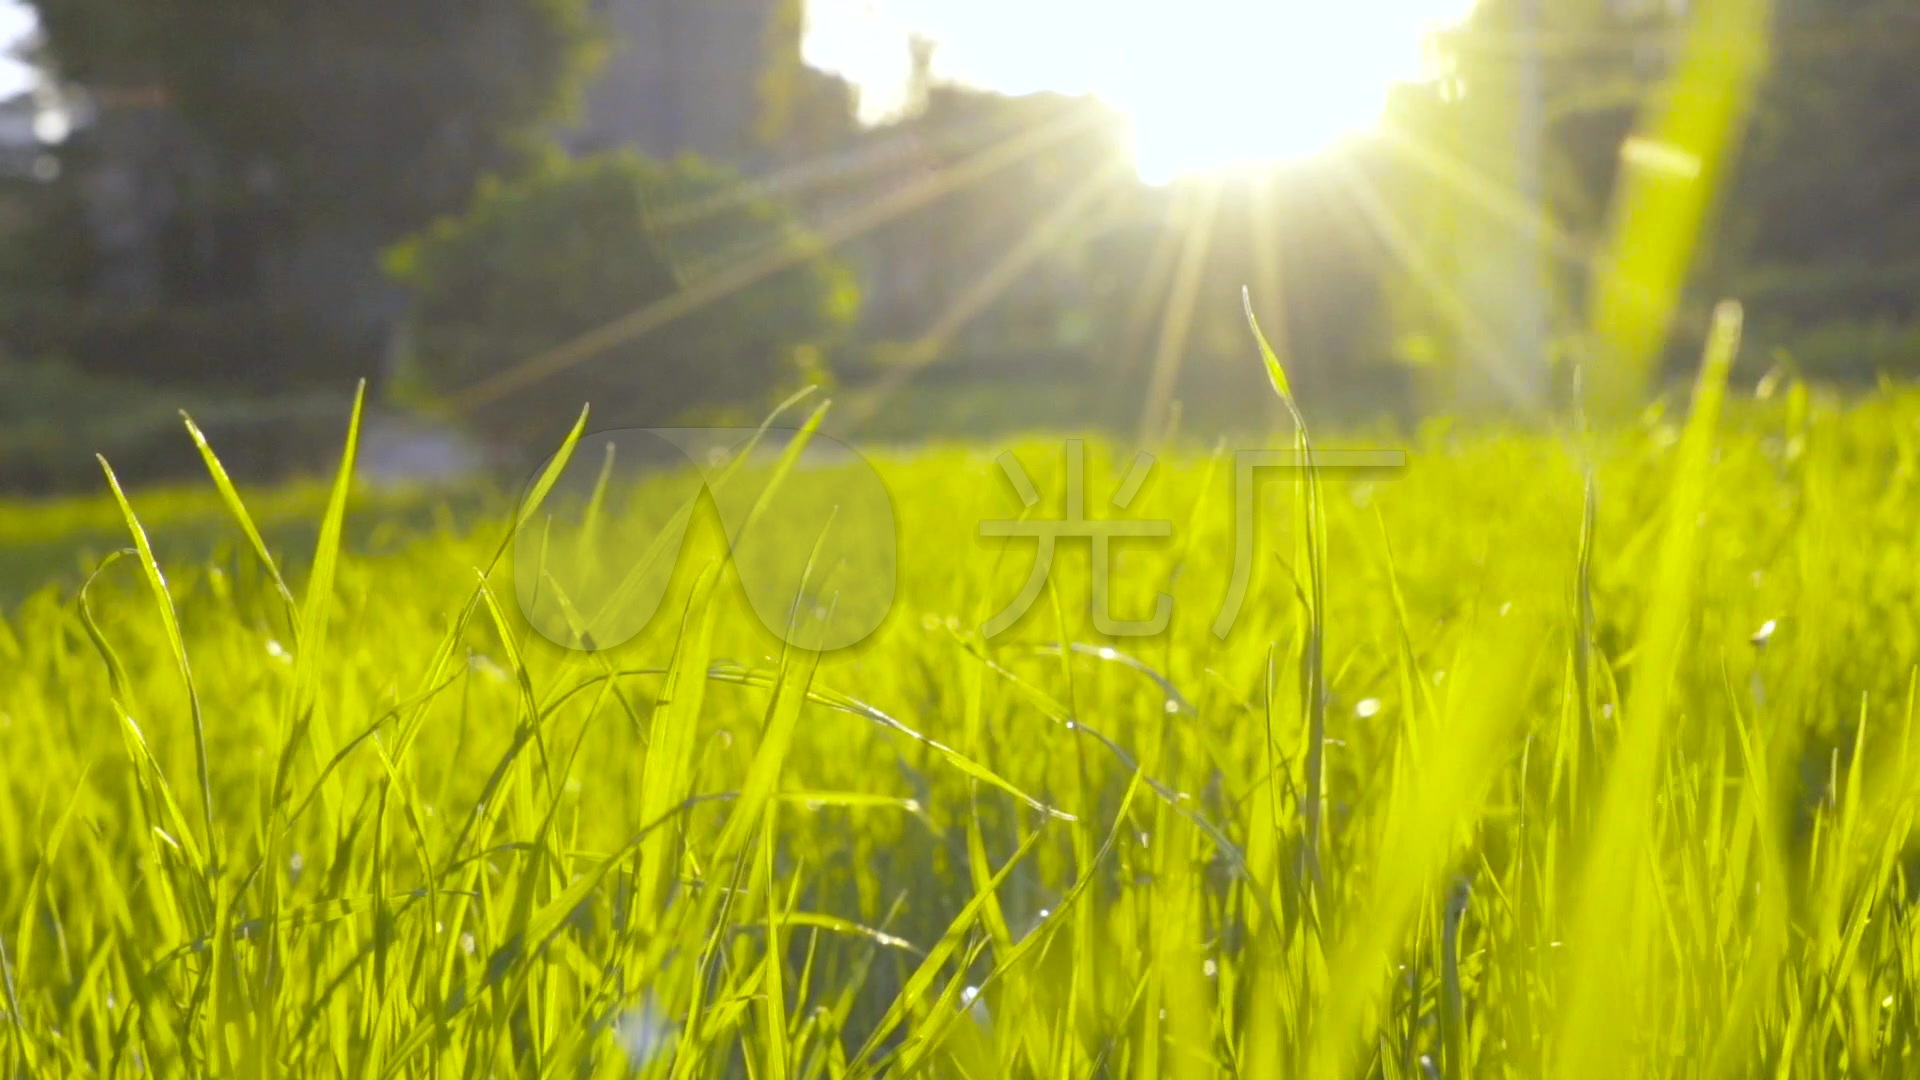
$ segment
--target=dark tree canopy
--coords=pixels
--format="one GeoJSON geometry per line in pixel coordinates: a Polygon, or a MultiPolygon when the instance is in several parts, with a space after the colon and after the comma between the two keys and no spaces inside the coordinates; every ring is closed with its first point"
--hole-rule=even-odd
{"type": "Polygon", "coordinates": [[[404,230],[463,201],[477,176],[505,165],[543,125],[565,114],[597,52],[597,39],[586,0],[271,0],[141,0],[35,0],[51,57],[64,77],[98,90],[159,90],[237,176],[269,169],[277,187],[308,215],[345,214],[404,230]]]}
{"type": "Polygon", "coordinates": [[[1739,191],[1748,215],[1745,240],[1748,253],[1761,262],[1820,261],[1880,263],[1912,259],[1920,239],[1920,79],[1915,79],[1915,49],[1920,46],[1920,12],[1902,0],[1792,0],[1782,5],[1774,60],[1739,191]]]}

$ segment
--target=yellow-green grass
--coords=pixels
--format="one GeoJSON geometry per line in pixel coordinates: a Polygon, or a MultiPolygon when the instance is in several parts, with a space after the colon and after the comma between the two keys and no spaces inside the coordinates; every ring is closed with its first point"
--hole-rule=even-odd
{"type": "MultiPolygon", "coordinates": [[[[875,458],[898,513],[898,596],[886,624],[860,647],[818,657],[784,646],[751,611],[703,516],[654,623],[618,650],[570,654],[531,631],[516,607],[504,499],[367,532],[397,510],[309,492],[310,525],[292,560],[274,524],[231,512],[222,533],[157,526],[149,551],[109,560],[82,596],[71,582],[35,591],[0,623],[0,1076],[1272,1077],[1914,1075],[1920,963],[1909,847],[1917,795],[1911,688],[1920,653],[1915,489],[1920,399],[1897,392],[1843,406],[1793,388],[1716,414],[1712,364],[1698,397],[1595,435],[1433,428],[1411,441],[1407,469],[1264,487],[1254,585],[1228,636],[1212,633],[1234,560],[1231,450],[1168,449],[1129,516],[1174,521],[1170,540],[1124,542],[1111,586],[1117,615],[1144,618],[1161,590],[1176,597],[1171,627],[1156,637],[1105,639],[1090,624],[1087,545],[1066,541],[1040,603],[992,641],[976,630],[1020,589],[1034,545],[979,539],[977,524],[1022,510],[994,458],[1014,450],[1045,497],[1034,518],[1059,516],[1061,443],[931,447],[875,458]]],[[[1132,455],[1094,446],[1087,492],[1098,515],[1132,455]]],[[[7,534],[53,544],[63,533],[12,507],[7,534]]],[[[579,520],[587,503],[559,490],[529,519],[579,520]]]]}

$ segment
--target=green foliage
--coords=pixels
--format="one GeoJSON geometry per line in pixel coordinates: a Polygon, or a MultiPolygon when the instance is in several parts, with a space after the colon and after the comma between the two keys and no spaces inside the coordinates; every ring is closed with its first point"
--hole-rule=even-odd
{"type": "MultiPolygon", "coordinates": [[[[486,183],[465,215],[442,220],[394,249],[388,267],[414,293],[409,338],[410,375],[435,395],[461,391],[616,320],[656,306],[753,259],[815,248],[814,238],[768,202],[742,197],[735,174],[688,157],[664,164],[626,153],[575,161],[554,158],[522,181],[486,183]]],[[[819,355],[854,319],[859,296],[849,272],[820,251],[523,391],[484,404],[476,417],[490,430],[543,440],[583,399],[593,402],[597,424],[666,423],[697,413],[760,406],[805,378],[818,378],[819,355]]]]}

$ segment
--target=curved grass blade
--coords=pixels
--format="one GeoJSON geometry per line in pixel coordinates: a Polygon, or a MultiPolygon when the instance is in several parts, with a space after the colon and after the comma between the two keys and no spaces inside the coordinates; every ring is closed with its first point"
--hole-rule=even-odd
{"type": "Polygon", "coordinates": [[[188,696],[201,792],[201,805],[208,855],[204,871],[211,874],[218,861],[211,777],[205,737],[205,720],[173,602],[147,536],[107,460],[99,455],[98,460],[136,546],[138,559],[148,586],[155,600],[164,634],[188,696]]]}
{"type": "Polygon", "coordinates": [[[225,468],[200,429],[183,409],[179,415],[196,446],[223,502],[244,533],[256,557],[268,573],[286,609],[289,632],[296,650],[299,646],[300,617],[299,605],[225,468]]]}

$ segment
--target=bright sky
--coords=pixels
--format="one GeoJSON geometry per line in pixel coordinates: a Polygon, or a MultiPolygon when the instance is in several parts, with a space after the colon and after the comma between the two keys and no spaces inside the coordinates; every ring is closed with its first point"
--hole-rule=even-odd
{"type": "MultiPolygon", "coordinates": [[[[1011,94],[1044,90],[1097,94],[1133,118],[1141,175],[1158,182],[1182,173],[1306,155],[1369,126],[1378,117],[1391,84],[1422,76],[1424,35],[1467,15],[1474,0],[809,0],[807,59],[817,66],[846,75],[863,90],[863,111],[876,120],[898,107],[909,69],[907,37],[919,33],[938,43],[934,71],[942,77],[1011,94]]],[[[34,28],[34,15],[21,0],[0,0],[0,53],[18,43],[34,28]]],[[[0,98],[31,87],[31,69],[0,55],[0,98]]]]}
{"type": "Polygon", "coordinates": [[[897,107],[909,66],[906,38],[916,32],[937,41],[936,75],[1012,94],[1042,90],[1097,94],[1133,117],[1142,175],[1157,181],[1185,172],[1303,156],[1369,126],[1379,115],[1392,84],[1422,77],[1426,35],[1469,14],[1473,0],[810,0],[806,57],[816,66],[844,74],[863,89],[863,110],[874,120],[897,107]]]}
{"type": "Polygon", "coordinates": [[[34,78],[31,68],[6,54],[32,32],[37,22],[32,10],[19,0],[0,0],[0,99],[10,97],[31,88],[34,78]]]}

